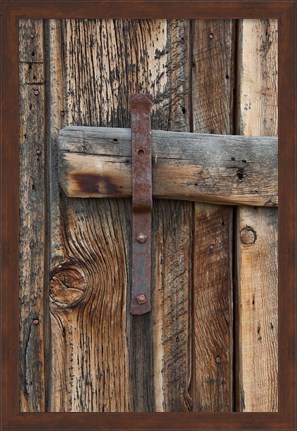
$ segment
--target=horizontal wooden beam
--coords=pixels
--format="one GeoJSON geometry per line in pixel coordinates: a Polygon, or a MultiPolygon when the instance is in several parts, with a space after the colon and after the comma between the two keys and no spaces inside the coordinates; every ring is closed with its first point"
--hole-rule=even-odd
{"type": "MultiPolygon", "coordinates": [[[[255,137],[201,134],[161,131],[152,131],[153,159],[153,194],[155,198],[186,200],[236,205],[267,206],[278,206],[278,146],[276,137],[255,137]]],[[[131,197],[132,189],[131,162],[131,129],[70,126],[61,130],[59,136],[59,176],[60,184],[67,196],[85,198],[124,198],[131,197]]]]}

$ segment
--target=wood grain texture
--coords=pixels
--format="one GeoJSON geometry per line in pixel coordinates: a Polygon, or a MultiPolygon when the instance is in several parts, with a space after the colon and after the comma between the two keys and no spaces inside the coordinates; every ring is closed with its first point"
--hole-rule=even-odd
{"type": "MultiPolygon", "coordinates": [[[[233,383],[232,357],[233,353],[233,334],[232,327],[233,317],[232,288],[232,234],[233,216],[231,208],[204,204],[195,204],[194,242],[194,255],[193,330],[194,334],[193,385],[193,411],[216,412],[225,412],[232,411],[233,405],[232,393],[233,383]]],[[[193,32],[193,61],[192,84],[193,112],[193,132],[228,134],[233,133],[234,46],[235,34],[235,23],[231,20],[194,21],[193,32]]],[[[221,145],[217,151],[221,152],[221,145]]],[[[228,160],[232,160],[229,154],[228,160]]]]}
{"type": "MultiPolygon", "coordinates": [[[[191,268],[192,204],[174,201],[170,202],[164,200],[159,202],[154,200],[153,221],[155,225],[153,241],[154,257],[153,263],[154,291],[153,298],[152,331],[154,364],[153,375],[155,406],[155,412],[177,412],[190,411],[192,407],[191,395],[189,389],[191,378],[191,361],[190,322],[192,273],[191,268]]],[[[152,119],[152,128],[176,131],[190,131],[190,89],[189,85],[190,71],[190,22],[182,20],[161,21],[165,27],[166,40],[161,52],[165,52],[165,56],[160,57],[160,61],[165,67],[165,74],[166,78],[163,95],[164,107],[157,108],[155,115],[152,119]]],[[[161,53],[155,50],[155,56],[159,57],[161,53]]]]}
{"type": "MultiPolygon", "coordinates": [[[[129,411],[130,403],[129,362],[126,337],[127,329],[126,320],[127,266],[129,239],[129,228],[127,224],[129,208],[125,202],[91,201],[86,202],[68,199],[54,186],[52,190],[52,257],[50,286],[52,343],[51,349],[49,411],[129,411]]],[[[94,83],[93,64],[93,57],[103,49],[102,44],[90,46],[88,40],[92,33],[94,22],[79,21],[51,21],[49,29],[49,47],[50,53],[49,72],[51,83],[50,106],[59,108],[51,110],[52,158],[52,179],[57,177],[57,157],[55,141],[58,129],[64,124],[81,124],[81,119],[77,119],[77,112],[83,112],[85,124],[94,125],[94,118],[102,101],[85,93],[85,86],[94,83]],[[83,55],[84,61],[80,61],[79,55],[83,55]],[[63,40],[62,51],[60,44],[63,40]]],[[[104,52],[108,58],[106,45],[104,52]]],[[[104,85],[108,83],[106,75],[104,85]]]]}
{"type": "Polygon", "coordinates": [[[156,411],[171,411],[175,412],[192,411],[192,398],[190,390],[192,366],[191,361],[192,357],[191,342],[192,331],[191,320],[191,288],[190,290],[192,267],[192,203],[155,201],[154,209],[153,222],[155,226],[155,236],[153,246],[155,254],[154,268],[155,278],[153,309],[154,385],[156,404],[156,411]]]}
{"type": "Polygon", "coordinates": [[[232,282],[232,238],[233,216],[232,208],[203,204],[197,204],[195,215],[195,252],[194,271],[195,275],[194,284],[194,325],[195,347],[195,386],[194,391],[196,411],[217,411],[226,412],[232,410],[233,377],[232,372],[232,282]]]}
{"type": "MultiPolygon", "coordinates": [[[[152,131],[153,171],[153,194],[157,198],[215,202],[234,205],[239,204],[258,206],[276,206],[278,193],[277,156],[277,138],[252,138],[227,135],[212,135],[176,132],[152,131]]],[[[59,178],[62,189],[69,197],[115,197],[131,197],[132,190],[131,149],[131,129],[71,127],[62,130],[59,135],[59,178]]]]}
{"type": "Polygon", "coordinates": [[[19,368],[20,412],[37,412],[44,411],[45,405],[44,357],[44,280],[46,252],[45,237],[45,228],[46,224],[45,213],[45,155],[46,151],[45,140],[45,99],[44,76],[43,24],[42,20],[20,20],[19,25],[19,117],[20,173],[20,196],[19,283],[19,305],[20,309],[19,320],[19,368]]]}
{"type": "MultiPolygon", "coordinates": [[[[186,343],[176,344],[175,332],[182,332],[188,341],[189,275],[184,269],[184,262],[188,257],[188,252],[180,247],[180,241],[173,244],[170,252],[177,257],[177,266],[164,264],[162,268],[162,280],[155,285],[155,293],[170,279],[179,280],[169,285],[167,303],[171,312],[157,320],[153,315],[132,317],[129,313],[130,293],[130,233],[131,201],[117,200],[87,200],[69,199],[55,187],[52,187],[52,223],[51,308],[52,354],[49,373],[51,384],[49,411],[145,411],[164,410],[179,411],[185,408],[183,400],[187,396],[189,351],[186,343]],[[161,355],[167,371],[164,375],[161,394],[156,386],[163,374],[152,358],[161,355]],[[180,375],[178,390],[172,386],[173,376],[180,375]],[[183,295],[177,290],[177,282],[185,286],[183,295]],[[182,314],[175,306],[177,300],[181,302],[182,314]],[[168,319],[178,322],[170,327],[168,319]]],[[[50,84],[49,106],[54,106],[51,111],[52,159],[52,179],[57,175],[56,137],[58,129],[67,124],[79,125],[128,127],[130,122],[128,99],[129,93],[145,91],[151,92],[156,100],[152,121],[154,127],[186,130],[188,125],[185,59],[187,55],[186,33],[189,27],[184,21],[165,21],[67,20],[61,22],[51,21],[48,30],[50,55],[49,68],[50,84]]],[[[168,222],[173,209],[183,242],[190,226],[188,205],[162,203],[154,209],[162,215],[165,228],[155,232],[156,250],[164,241],[163,229],[169,234],[174,229],[168,222]]],[[[156,293],[153,300],[159,304],[159,298],[156,293]]]]}
{"type": "MultiPolygon", "coordinates": [[[[277,317],[278,313],[278,286],[277,223],[278,217],[276,209],[256,209],[240,208],[238,213],[237,232],[238,308],[237,310],[239,330],[238,349],[238,369],[239,373],[238,394],[238,407],[240,411],[251,412],[273,412],[278,410],[278,349],[277,345],[278,329],[277,317]]],[[[278,60],[277,47],[278,33],[276,20],[244,20],[240,23],[239,32],[239,91],[238,132],[247,135],[277,135],[277,70],[278,60]]]]}

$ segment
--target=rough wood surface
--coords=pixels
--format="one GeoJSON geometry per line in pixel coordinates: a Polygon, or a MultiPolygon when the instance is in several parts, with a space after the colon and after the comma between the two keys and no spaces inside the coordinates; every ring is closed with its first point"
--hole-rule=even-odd
{"type": "MultiPolygon", "coordinates": [[[[52,217],[51,278],[50,285],[52,342],[49,376],[51,383],[49,398],[49,411],[128,411],[130,407],[129,361],[126,335],[127,331],[126,318],[126,288],[128,276],[126,272],[129,241],[129,228],[127,224],[129,207],[123,202],[69,200],[53,185],[51,196],[52,202],[52,217]]],[[[107,60],[107,48],[100,39],[95,47],[91,39],[95,21],[50,21],[48,47],[50,53],[49,72],[51,83],[50,87],[51,125],[52,153],[52,179],[57,179],[57,162],[56,143],[57,131],[64,124],[81,124],[81,118],[77,118],[77,113],[84,115],[83,123],[89,125],[101,124],[96,116],[103,101],[95,97],[101,93],[97,90],[92,97],[84,91],[86,87],[95,83],[93,69],[94,55],[102,50],[107,60]],[[80,54],[85,59],[81,62],[80,54]],[[63,39],[62,49],[60,43],[63,39]]],[[[106,71],[103,86],[108,83],[106,71]]],[[[107,125],[107,119],[102,119],[102,125],[107,125]]]]}
{"type": "MultiPolygon", "coordinates": [[[[194,343],[193,374],[193,411],[224,412],[232,411],[233,406],[232,393],[233,378],[232,359],[233,348],[232,313],[232,208],[203,204],[195,204],[195,212],[193,262],[194,277],[193,282],[193,321],[194,343]]],[[[193,112],[193,132],[228,134],[233,132],[234,51],[235,24],[232,20],[200,20],[193,23],[193,61],[192,84],[193,112]]],[[[225,154],[222,146],[218,140],[210,136],[205,140],[203,153],[209,154],[210,162],[216,160],[215,154],[219,154],[219,160],[226,164],[223,170],[227,175],[227,180],[223,187],[232,194],[236,187],[241,187],[246,179],[244,173],[250,157],[238,157],[241,152],[232,154],[236,147],[236,138],[230,139],[230,153],[225,154]],[[233,162],[237,166],[233,172],[233,162]]],[[[212,181],[218,184],[222,179],[220,169],[214,169],[212,181]]]]}
{"type": "Polygon", "coordinates": [[[46,224],[45,213],[45,156],[46,152],[45,141],[45,107],[44,74],[43,25],[42,20],[19,20],[19,87],[20,127],[19,131],[20,161],[20,230],[19,301],[20,306],[19,323],[19,337],[20,341],[19,356],[20,412],[37,412],[44,411],[45,405],[44,359],[44,333],[43,329],[44,321],[44,288],[45,260],[45,228],[46,224]]]}
{"type": "MultiPolygon", "coordinates": [[[[156,198],[167,198],[184,200],[216,202],[233,205],[242,204],[257,206],[277,206],[277,138],[254,138],[174,132],[152,131],[153,149],[153,193],[156,198]]],[[[61,187],[69,197],[131,197],[132,189],[131,146],[131,129],[72,127],[61,130],[59,137],[59,176],[61,187]]]]}
{"type": "MultiPolygon", "coordinates": [[[[156,251],[165,244],[166,256],[162,258],[161,266],[154,265],[161,277],[156,277],[152,307],[158,310],[158,315],[130,316],[128,307],[130,302],[130,233],[131,201],[117,200],[89,200],[69,199],[52,186],[52,221],[51,306],[52,354],[49,373],[51,384],[49,411],[176,411],[188,409],[189,357],[188,339],[189,333],[188,322],[190,274],[184,268],[188,266],[189,248],[182,247],[191,231],[191,210],[189,204],[161,203],[155,207],[155,218],[160,221],[154,237],[156,251]],[[160,306],[160,299],[163,294],[166,285],[166,314],[160,306]],[[178,241],[171,242],[164,235],[174,235],[177,225],[180,230],[177,235],[178,241]],[[167,260],[175,256],[175,266],[167,260]],[[182,336],[182,343],[176,341],[177,335],[182,336]],[[176,226],[169,222],[174,215],[176,226]],[[154,356],[160,359],[161,363],[153,361],[154,356]]],[[[131,92],[150,91],[157,102],[152,115],[152,123],[155,128],[186,130],[189,124],[186,82],[187,35],[189,24],[182,21],[65,20],[61,22],[51,21],[48,29],[50,57],[49,66],[50,85],[49,106],[53,107],[51,111],[52,165],[52,179],[57,173],[57,160],[56,143],[57,131],[63,124],[129,127],[130,120],[128,97],[131,92]]]]}
{"type": "MultiPolygon", "coordinates": [[[[238,214],[237,230],[238,312],[239,337],[238,342],[238,370],[239,374],[238,395],[238,407],[240,411],[249,412],[273,412],[278,410],[278,351],[277,342],[278,338],[277,311],[278,280],[277,233],[277,209],[256,209],[240,208],[238,214]]],[[[276,20],[243,20],[240,25],[239,32],[240,39],[239,52],[239,133],[250,135],[277,135],[277,42],[278,36],[276,20]]]]}
{"type": "Polygon", "coordinates": [[[232,410],[232,383],[233,379],[232,362],[232,247],[232,239],[233,213],[232,208],[198,203],[195,212],[195,242],[194,271],[195,275],[194,284],[194,326],[195,348],[195,411],[219,412],[227,412],[232,410]]]}

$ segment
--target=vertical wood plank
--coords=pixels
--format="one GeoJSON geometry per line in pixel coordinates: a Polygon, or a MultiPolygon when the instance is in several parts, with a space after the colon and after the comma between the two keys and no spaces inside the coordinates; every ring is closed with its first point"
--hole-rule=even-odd
{"type": "MultiPolygon", "coordinates": [[[[130,293],[130,232],[131,206],[130,201],[112,200],[88,200],[68,199],[59,190],[52,188],[52,230],[51,315],[52,341],[50,411],[151,411],[155,409],[155,400],[153,350],[159,349],[158,343],[153,346],[152,337],[154,323],[152,315],[132,317],[129,313],[130,293]]],[[[152,93],[156,103],[152,118],[154,127],[184,129],[188,123],[185,76],[175,69],[182,70],[184,54],[186,24],[162,21],[78,20],[66,20],[61,23],[52,20],[49,29],[49,47],[50,53],[49,72],[51,83],[50,93],[52,146],[55,148],[55,136],[62,123],[55,107],[63,116],[63,124],[114,126],[128,127],[130,123],[128,97],[131,92],[148,91],[152,93]],[[63,41],[63,52],[59,49],[63,41]]],[[[176,211],[176,221],[183,226],[188,226],[187,209],[188,204],[168,206],[164,205],[164,225],[172,210],[176,211]]],[[[185,284],[185,304],[188,305],[189,274],[184,274],[183,263],[176,268],[166,268],[163,282],[170,276],[165,273],[171,271],[171,277],[178,279],[185,284]]],[[[160,408],[180,408],[181,390],[175,392],[179,402],[174,401],[174,391],[168,389],[170,382],[166,381],[163,389],[167,403],[160,408]]],[[[188,364],[188,350],[185,346],[179,350],[182,358],[175,364],[171,363],[171,371],[185,363],[182,370],[185,376],[188,364]]],[[[188,317],[183,315],[180,326],[188,338],[188,317]]],[[[180,242],[175,242],[171,253],[183,257],[184,251],[180,249],[180,242]]],[[[51,160],[53,172],[56,168],[55,149],[51,160]]],[[[163,242],[163,233],[156,237],[155,243],[163,242]]],[[[176,292],[172,297],[172,306],[180,294],[176,292]]],[[[165,348],[167,356],[173,353],[165,348]]],[[[191,228],[184,228],[183,232],[188,232],[191,228]]],[[[177,289],[177,281],[172,288],[177,289]]]]}
{"type": "MultiPolygon", "coordinates": [[[[193,263],[194,267],[193,290],[193,321],[194,343],[193,374],[193,411],[224,412],[232,411],[233,359],[233,337],[232,248],[233,211],[231,207],[202,204],[195,204],[193,263]]],[[[193,62],[192,67],[193,131],[206,133],[233,134],[233,94],[235,82],[234,71],[234,57],[235,23],[231,20],[200,20],[193,22],[193,62]]]]}
{"type": "Polygon", "coordinates": [[[19,359],[20,411],[25,412],[42,412],[45,408],[44,375],[44,333],[43,329],[45,312],[43,303],[44,297],[45,247],[45,156],[46,152],[45,139],[45,93],[44,70],[43,29],[43,20],[20,20],[19,25],[19,92],[20,96],[19,107],[19,115],[20,125],[19,134],[20,156],[20,237],[19,246],[20,254],[19,277],[19,302],[20,306],[19,323],[19,359]]]}
{"type": "MultiPolygon", "coordinates": [[[[53,208],[52,217],[53,235],[51,281],[51,311],[52,343],[50,411],[126,411],[130,410],[129,369],[126,333],[126,307],[129,230],[128,222],[130,209],[126,202],[68,199],[58,190],[52,190],[53,208]]],[[[110,84],[105,66],[109,61],[108,54],[109,46],[105,41],[108,36],[106,27],[93,20],[69,20],[61,22],[50,21],[49,35],[51,91],[50,100],[59,108],[58,112],[52,111],[52,138],[62,124],[108,125],[108,114],[98,116],[102,107],[109,106],[103,95],[100,100],[100,89],[85,91],[98,83],[109,88],[110,84]],[[94,70],[101,72],[101,79],[95,80],[94,70]],[[95,39],[96,30],[103,32],[103,37],[95,39]],[[61,52],[60,41],[64,42],[61,52]],[[63,122],[58,118],[61,114],[63,122]]],[[[55,153],[52,158],[53,177],[56,176],[55,153]]]]}
{"type": "MultiPolygon", "coordinates": [[[[277,344],[278,330],[277,323],[278,285],[277,276],[278,272],[277,249],[277,209],[260,208],[250,209],[241,207],[238,211],[237,218],[237,240],[238,302],[238,369],[239,373],[238,392],[238,410],[248,412],[273,412],[278,410],[278,349],[277,344]]],[[[248,135],[277,135],[277,41],[278,37],[277,20],[244,20],[240,23],[239,34],[239,84],[238,133],[248,135]]]]}
{"type": "MultiPolygon", "coordinates": [[[[154,277],[155,281],[153,299],[153,326],[154,386],[155,410],[159,412],[177,411],[188,411],[192,409],[192,402],[189,390],[191,378],[191,351],[190,334],[191,298],[192,204],[183,202],[155,200],[153,217],[154,231],[154,277]]],[[[190,72],[189,64],[190,60],[190,22],[181,20],[163,21],[165,37],[160,60],[165,67],[165,75],[166,79],[163,91],[156,99],[163,100],[164,107],[158,108],[152,122],[152,128],[157,129],[183,131],[190,131],[190,88],[189,84],[190,72]]],[[[155,49],[155,56],[160,56],[159,52],[155,49]]]]}

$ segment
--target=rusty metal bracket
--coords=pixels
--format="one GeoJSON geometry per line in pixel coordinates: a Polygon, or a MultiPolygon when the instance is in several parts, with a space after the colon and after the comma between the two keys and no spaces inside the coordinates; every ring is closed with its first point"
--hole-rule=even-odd
{"type": "Polygon", "coordinates": [[[152,97],[148,94],[136,94],[130,96],[131,124],[132,154],[132,278],[131,301],[131,314],[136,315],[141,315],[151,311],[151,252],[152,198],[152,166],[151,121],[150,112],[152,104],[152,97]]]}

